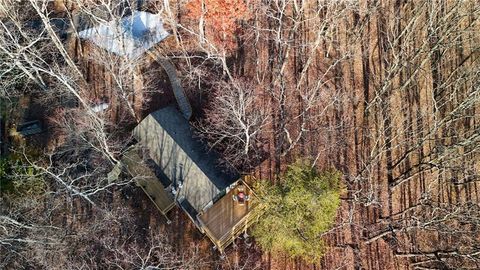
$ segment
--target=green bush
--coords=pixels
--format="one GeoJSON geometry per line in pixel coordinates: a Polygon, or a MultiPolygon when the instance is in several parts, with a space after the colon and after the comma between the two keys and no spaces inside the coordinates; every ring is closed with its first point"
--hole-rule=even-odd
{"type": "Polygon", "coordinates": [[[281,178],[280,182],[274,185],[266,181],[259,181],[254,188],[262,204],[256,208],[259,212],[259,220],[253,229],[254,238],[264,250],[274,252],[284,252],[293,257],[300,257],[309,262],[316,262],[322,257],[326,250],[325,244],[322,240],[322,234],[331,228],[335,221],[336,212],[340,204],[340,195],[342,191],[341,178],[341,173],[334,169],[319,172],[304,162],[298,162],[289,166],[286,172],[281,178]]]}
{"type": "Polygon", "coordinates": [[[46,184],[40,172],[19,158],[14,155],[11,155],[7,157],[0,158],[0,195],[8,195],[16,197],[21,197],[42,194],[45,190],[46,184]]]}

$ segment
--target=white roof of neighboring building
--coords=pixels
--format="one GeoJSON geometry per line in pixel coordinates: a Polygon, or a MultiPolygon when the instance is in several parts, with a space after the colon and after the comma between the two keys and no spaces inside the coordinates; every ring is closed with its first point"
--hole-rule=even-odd
{"type": "Polygon", "coordinates": [[[97,113],[98,112],[104,111],[104,110],[108,109],[109,105],[108,103],[99,103],[101,104],[94,105],[91,107],[92,111],[97,113]]]}
{"type": "Polygon", "coordinates": [[[159,42],[166,38],[169,34],[163,27],[162,19],[159,15],[141,11],[135,11],[132,15],[122,18],[118,21],[112,21],[106,24],[84,30],[79,33],[80,38],[87,39],[99,46],[109,51],[121,56],[125,56],[129,58],[135,58],[139,56],[159,42]]]}

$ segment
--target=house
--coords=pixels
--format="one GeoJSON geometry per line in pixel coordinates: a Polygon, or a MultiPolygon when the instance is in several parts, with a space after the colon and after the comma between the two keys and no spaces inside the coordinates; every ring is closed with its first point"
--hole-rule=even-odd
{"type": "MultiPolygon", "coordinates": [[[[154,112],[141,121],[139,125],[133,130],[133,135],[142,147],[146,148],[159,171],[158,182],[164,182],[164,189],[169,191],[175,198],[176,203],[184,210],[200,231],[208,236],[221,252],[248,226],[248,218],[256,198],[249,186],[241,180],[239,175],[232,167],[220,166],[219,157],[215,152],[211,151],[201,142],[195,138],[189,123],[179,111],[173,105],[154,112]]],[[[166,196],[159,193],[153,196],[166,196]]]]}
{"type": "Polygon", "coordinates": [[[188,120],[192,114],[192,110],[172,63],[155,50],[155,45],[168,36],[158,15],[146,12],[134,11],[131,15],[96,27],[89,28],[79,33],[80,37],[112,53],[125,57],[125,61],[138,59],[144,55],[149,55],[163,67],[170,80],[180,111],[174,106],[169,106],[156,111],[144,118],[132,132],[138,144],[125,152],[121,160],[121,165],[116,166],[108,176],[109,182],[117,179],[123,170],[127,171],[156,207],[168,220],[167,214],[176,204],[182,209],[201,232],[207,235],[221,253],[248,226],[250,213],[257,200],[253,192],[232,167],[219,165],[219,156],[214,152],[209,150],[202,142],[195,138],[188,120]]]}

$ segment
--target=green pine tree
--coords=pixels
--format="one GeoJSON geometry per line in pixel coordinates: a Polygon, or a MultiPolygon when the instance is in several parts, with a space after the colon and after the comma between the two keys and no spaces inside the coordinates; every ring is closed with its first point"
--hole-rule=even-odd
{"type": "Polygon", "coordinates": [[[256,240],[264,250],[274,252],[284,252],[293,257],[300,257],[309,262],[316,262],[322,257],[326,250],[325,244],[322,240],[322,234],[331,228],[334,223],[337,210],[340,204],[340,195],[342,191],[341,178],[341,173],[334,169],[319,172],[305,162],[298,162],[289,166],[286,172],[281,178],[280,182],[274,185],[267,181],[260,181],[255,185],[256,192],[262,204],[258,208],[259,220],[252,230],[256,240]]]}

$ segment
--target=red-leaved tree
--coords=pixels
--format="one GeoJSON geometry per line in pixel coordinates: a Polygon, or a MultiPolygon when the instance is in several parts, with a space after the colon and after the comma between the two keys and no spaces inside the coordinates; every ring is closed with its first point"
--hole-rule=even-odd
{"type": "Polygon", "coordinates": [[[187,17],[195,20],[199,20],[199,25],[211,41],[217,46],[228,51],[235,48],[235,34],[239,28],[238,21],[249,19],[250,13],[246,5],[243,0],[191,0],[186,4],[187,13],[187,17]]]}

